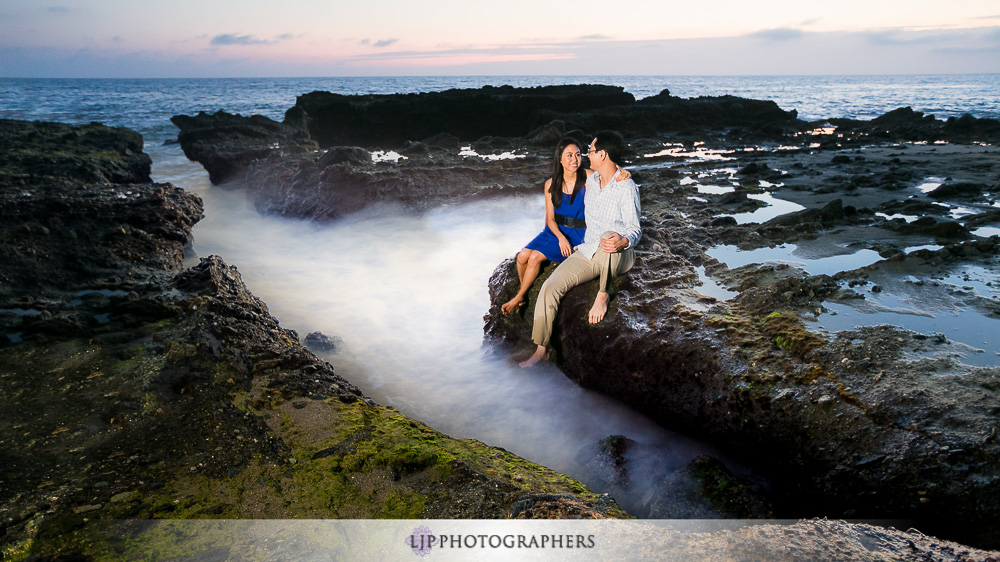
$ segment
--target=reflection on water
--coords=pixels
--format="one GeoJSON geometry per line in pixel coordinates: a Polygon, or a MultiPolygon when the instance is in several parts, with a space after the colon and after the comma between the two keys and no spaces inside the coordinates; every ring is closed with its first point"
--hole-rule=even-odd
{"type": "Polygon", "coordinates": [[[386,207],[325,224],[263,216],[250,207],[241,193],[211,188],[201,167],[184,160],[177,147],[154,150],[154,176],[199,193],[205,200],[206,218],[196,225],[194,247],[199,256],[217,254],[238,267],[247,286],[264,301],[283,325],[304,335],[315,330],[343,338],[346,350],[325,357],[345,377],[382,405],[389,405],[452,436],[474,438],[578,477],[580,470],[574,458],[580,449],[615,433],[659,449],[667,465],[685,463],[707,447],[666,431],[618,403],[575,385],[549,364],[525,372],[511,362],[487,357],[482,348],[483,314],[489,307],[487,282],[495,267],[518,250],[541,229],[544,207],[541,197],[501,199],[439,209],[422,216],[407,215],[386,207]]]}
{"type": "Polygon", "coordinates": [[[786,214],[803,210],[806,208],[799,204],[789,201],[776,198],[769,192],[761,194],[749,194],[748,198],[758,200],[768,204],[751,212],[720,216],[731,216],[736,219],[738,224],[763,223],[776,217],[786,214]]]}
{"type": "Polygon", "coordinates": [[[740,293],[729,290],[707,275],[705,266],[697,266],[695,269],[702,285],[696,289],[701,294],[714,298],[720,301],[726,301],[737,296],[740,293]]]}
{"type": "Polygon", "coordinates": [[[849,271],[875,263],[881,259],[878,253],[872,250],[864,249],[858,250],[840,246],[823,249],[821,254],[818,248],[811,248],[805,245],[783,244],[772,248],[763,248],[747,251],[739,250],[737,246],[727,245],[715,246],[706,251],[708,255],[727,265],[731,269],[751,264],[760,264],[768,262],[787,263],[801,268],[811,275],[827,274],[832,275],[844,271],[849,271]]]}
{"type": "MultiPolygon", "coordinates": [[[[964,264],[949,274],[928,276],[912,274],[903,277],[877,272],[873,273],[869,282],[879,286],[880,291],[862,290],[863,299],[823,303],[828,310],[817,318],[816,328],[830,332],[853,329],[859,326],[894,325],[925,334],[942,334],[948,341],[958,343],[958,360],[968,365],[988,367],[1000,364],[1000,329],[1000,320],[992,316],[1000,293],[1000,279],[992,268],[979,265],[964,264]]],[[[945,353],[956,353],[955,349],[945,353]]]]}
{"type": "Polygon", "coordinates": [[[707,194],[713,194],[718,195],[731,193],[735,191],[735,187],[731,186],[700,185],[697,185],[697,189],[698,193],[707,194]]]}
{"type": "Polygon", "coordinates": [[[922,182],[916,186],[916,189],[923,193],[929,193],[933,191],[942,185],[946,180],[945,178],[932,176],[927,178],[922,182]]]}
{"type": "Polygon", "coordinates": [[[890,215],[880,212],[876,212],[875,215],[882,217],[888,220],[902,219],[907,223],[913,222],[919,218],[919,216],[913,215],[896,214],[890,215]]]}
{"type": "Polygon", "coordinates": [[[1000,235],[1000,228],[994,227],[980,227],[970,231],[975,236],[987,238],[992,236],[996,236],[1000,235]]]}
{"type": "Polygon", "coordinates": [[[829,333],[854,329],[860,326],[894,325],[923,334],[943,334],[948,340],[968,346],[967,351],[961,354],[960,362],[973,366],[990,367],[1000,364],[997,352],[1000,348],[1000,330],[996,330],[998,321],[985,316],[973,309],[960,307],[929,313],[919,308],[915,308],[905,295],[882,294],[861,306],[828,302],[823,305],[830,311],[820,315],[816,321],[816,327],[829,333]]]}
{"type": "Polygon", "coordinates": [[[698,145],[704,145],[704,142],[697,142],[694,147],[690,149],[679,143],[665,143],[666,148],[655,153],[644,154],[642,158],[657,158],[667,156],[685,159],[691,161],[726,161],[733,160],[734,150],[714,149],[709,149],[698,145]]]}

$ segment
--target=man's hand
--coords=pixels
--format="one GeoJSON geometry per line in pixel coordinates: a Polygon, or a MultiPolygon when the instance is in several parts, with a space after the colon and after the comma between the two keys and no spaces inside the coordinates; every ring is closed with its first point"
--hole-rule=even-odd
{"type": "Polygon", "coordinates": [[[611,233],[601,239],[600,246],[602,250],[608,253],[617,253],[624,249],[629,243],[628,239],[623,237],[616,233],[611,233]]]}
{"type": "Polygon", "coordinates": [[[567,239],[563,237],[558,240],[561,254],[563,257],[568,258],[572,254],[573,250],[572,246],[567,239]]]}

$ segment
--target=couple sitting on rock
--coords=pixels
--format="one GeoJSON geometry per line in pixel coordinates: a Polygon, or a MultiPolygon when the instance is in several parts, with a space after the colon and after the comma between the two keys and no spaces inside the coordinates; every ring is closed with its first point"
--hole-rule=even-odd
{"type": "Polygon", "coordinates": [[[520,284],[519,292],[500,308],[505,315],[523,304],[525,296],[546,261],[562,262],[542,285],[534,311],[532,339],[538,346],[529,358],[519,363],[522,368],[529,368],[548,357],[547,348],[560,301],[571,288],[600,277],[597,297],[588,315],[590,324],[600,323],[607,311],[609,296],[608,291],[611,278],[629,270],[634,262],[634,247],[641,235],[639,222],[640,208],[638,189],[628,172],[619,167],[626,148],[622,135],[610,130],[598,134],[590,144],[588,153],[591,169],[582,168],[582,145],[570,139],[564,139],[556,146],[552,177],[545,182],[546,226],[517,256],[516,267],[520,284]]]}

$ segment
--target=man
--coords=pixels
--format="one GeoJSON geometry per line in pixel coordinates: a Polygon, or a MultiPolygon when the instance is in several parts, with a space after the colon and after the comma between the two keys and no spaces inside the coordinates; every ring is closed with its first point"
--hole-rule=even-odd
{"type": "Polygon", "coordinates": [[[600,277],[599,291],[588,316],[588,321],[593,325],[603,320],[608,308],[610,278],[630,270],[634,262],[634,247],[642,235],[639,223],[640,211],[638,188],[632,179],[616,181],[626,145],[621,135],[616,132],[605,131],[598,134],[589,146],[590,168],[596,172],[587,180],[585,195],[585,220],[587,228],[583,241],[569,258],[560,264],[542,286],[535,306],[532,339],[538,346],[532,356],[519,364],[523,368],[529,368],[548,357],[547,350],[559,302],[570,288],[600,277]]]}

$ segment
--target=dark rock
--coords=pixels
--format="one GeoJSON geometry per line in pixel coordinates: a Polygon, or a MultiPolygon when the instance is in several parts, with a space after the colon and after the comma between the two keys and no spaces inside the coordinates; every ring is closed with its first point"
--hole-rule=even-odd
{"type": "Polygon", "coordinates": [[[953,117],[949,117],[944,124],[944,130],[952,139],[975,140],[984,141],[990,139],[995,140],[1000,134],[1000,120],[987,118],[976,118],[967,113],[957,118],[953,117]]]}
{"type": "Polygon", "coordinates": [[[56,178],[73,182],[103,184],[150,183],[151,158],[143,152],[143,139],[138,133],[122,128],[114,128],[95,123],[87,125],[73,125],[0,119],[0,185],[34,185],[56,178]]]}
{"type": "Polygon", "coordinates": [[[302,343],[315,352],[334,353],[339,351],[344,345],[343,339],[337,336],[329,336],[320,332],[311,332],[305,338],[302,343]]]}
{"type": "Polygon", "coordinates": [[[1000,223],[1000,210],[995,211],[989,211],[965,217],[965,225],[968,227],[976,227],[989,224],[996,224],[1000,223]]]}
{"type": "Polygon", "coordinates": [[[793,226],[810,231],[825,227],[830,227],[835,225],[856,222],[857,218],[857,212],[855,208],[850,206],[844,206],[841,199],[834,199],[820,209],[807,209],[775,217],[762,225],[764,229],[782,226],[793,226]]]}
{"type": "MultiPolygon", "coordinates": [[[[838,516],[909,516],[950,535],[991,545],[1000,538],[993,530],[998,519],[987,506],[1000,501],[1000,473],[989,463],[964,473],[958,464],[942,462],[939,439],[966,448],[984,437],[974,429],[991,418],[982,405],[995,402],[994,392],[972,391],[968,405],[923,394],[912,399],[913,384],[899,385],[907,370],[883,356],[895,348],[899,331],[889,331],[884,340],[850,334],[835,344],[806,330],[793,309],[811,316],[823,300],[842,293],[837,278],[811,275],[783,264],[753,266],[724,272],[731,288],[742,279],[741,294],[729,303],[700,313],[684,303],[691,288],[698,287],[696,265],[713,266],[702,250],[721,243],[766,244],[766,227],[689,228],[695,219],[676,219],[677,205],[686,205],[687,191],[660,191],[662,199],[649,195],[659,187],[643,185],[643,233],[635,267],[616,282],[608,314],[600,324],[591,325],[586,320],[597,289],[595,281],[571,289],[561,300],[549,357],[571,380],[631,405],[671,429],[691,432],[753,459],[755,471],[783,488],[771,501],[785,513],[821,512],[838,516]],[[914,500],[917,490],[933,489],[933,514],[914,500]],[[894,460],[852,469],[855,462],[880,455],[894,460]],[[751,229],[759,235],[728,238],[728,233],[751,229]],[[880,383],[879,368],[894,378],[880,383]],[[960,482],[943,491],[939,482],[960,482]],[[928,434],[929,426],[948,437],[928,434]],[[963,520],[961,527],[948,524],[956,518],[963,520]],[[991,523],[970,525],[982,517],[991,523]]],[[[537,300],[538,289],[555,267],[547,266],[529,290],[525,315],[501,315],[498,308],[518,290],[518,278],[511,259],[497,267],[489,283],[491,308],[485,319],[485,344],[514,355],[531,350],[531,309],[537,300]]],[[[817,234],[870,217],[836,199],[822,207],[785,220],[794,229],[814,224],[817,234]]],[[[595,483],[628,483],[628,457],[611,454],[595,483]]],[[[905,226],[924,235],[939,222],[928,216],[905,226]]],[[[950,256],[970,252],[979,245],[972,242],[940,250],[950,256]]],[[[695,501],[686,512],[709,516],[695,501]]],[[[949,381],[948,394],[968,387],[949,381]]],[[[929,375],[936,390],[943,380],[929,375]]],[[[993,370],[981,370],[983,377],[994,377],[993,370]]]]}
{"type": "Polygon", "coordinates": [[[738,171],[738,175],[749,176],[756,176],[767,173],[770,171],[766,163],[751,162],[738,171]]]}
{"type": "Polygon", "coordinates": [[[739,127],[747,130],[740,139],[748,140],[770,138],[780,138],[786,131],[799,130],[800,124],[795,111],[783,111],[774,101],[755,100],[728,95],[715,97],[680,98],[672,96],[665,90],[657,95],[644,98],[636,103],[636,109],[619,128],[623,130],[633,131],[637,134],[651,130],[662,131],[677,131],[689,128],[714,128],[739,127]]]}
{"type": "Polygon", "coordinates": [[[953,221],[943,221],[935,224],[928,229],[928,232],[935,237],[944,238],[966,238],[970,237],[968,230],[960,223],[953,221]]]}
{"type": "Polygon", "coordinates": [[[550,147],[565,134],[576,135],[584,144],[598,129],[620,129],[636,139],[656,139],[662,132],[694,127],[723,128],[737,126],[745,128],[747,138],[777,138],[800,127],[794,112],[784,112],[775,103],[734,97],[680,99],[665,93],[637,102],[619,86],[556,86],[521,88],[487,86],[479,89],[409,94],[347,96],[318,91],[300,96],[281,124],[256,115],[248,118],[221,113],[172,118],[181,129],[180,140],[187,156],[204,164],[214,184],[243,178],[259,211],[319,219],[341,216],[385,199],[418,209],[499,192],[535,191],[547,165],[534,178],[508,178],[514,166],[523,171],[533,163],[498,162],[469,174],[469,162],[446,152],[460,147],[460,139],[478,139],[473,146],[479,152],[544,147],[528,156],[548,160],[550,147]],[[360,157],[349,162],[353,165],[320,176],[320,171],[332,168],[330,161],[316,160],[313,140],[323,147],[348,144],[363,147],[393,147],[412,160],[396,167],[378,166],[362,170],[360,157]],[[440,173],[447,169],[464,168],[449,174],[440,173]],[[499,137],[517,137],[515,143],[499,137]]]}
{"type": "Polygon", "coordinates": [[[86,327],[86,323],[81,319],[80,315],[65,315],[26,323],[24,329],[26,334],[43,334],[60,337],[67,337],[78,333],[86,327]]]}
{"type": "Polygon", "coordinates": [[[655,487],[656,483],[677,466],[670,464],[663,452],[643,445],[623,436],[615,435],[604,439],[594,445],[581,449],[576,456],[576,462],[582,466],[580,478],[597,491],[607,493],[632,514],[641,517],[647,517],[650,512],[650,501],[649,490],[655,487]]]}
{"type": "Polygon", "coordinates": [[[831,162],[834,164],[850,164],[851,160],[850,156],[844,155],[837,155],[832,158],[831,162]]]}
{"type": "Polygon", "coordinates": [[[195,116],[179,115],[172,117],[171,121],[180,129],[178,139],[187,157],[202,164],[208,172],[212,183],[219,184],[241,179],[246,167],[255,160],[273,154],[287,155],[309,153],[319,148],[303,129],[283,123],[276,122],[264,116],[255,115],[248,117],[219,111],[211,115],[203,112],[195,116]]]}
{"type": "Polygon", "coordinates": [[[400,151],[404,156],[425,156],[430,154],[431,150],[429,146],[421,142],[416,142],[408,141],[400,151]]]}
{"type": "MultiPolygon", "coordinates": [[[[0,448],[5,501],[0,504],[4,544],[31,544],[31,558],[73,558],[80,542],[69,535],[84,529],[87,517],[148,518],[182,509],[187,514],[243,516],[243,482],[279,496],[273,506],[255,514],[288,514],[292,499],[282,501],[281,473],[290,478],[299,454],[281,432],[305,435],[319,429],[308,420],[292,420],[296,413],[334,420],[346,409],[363,414],[363,426],[344,439],[328,439],[329,426],[321,430],[326,449],[348,450],[362,440],[382,457],[370,466],[368,461],[343,468],[369,481],[364,492],[420,494],[420,513],[433,517],[504,517],[517,497],[539,491],[542,485],[528,481],[540,475],[548,492],[571,490],[591,499],[596,496],[572,482],[550,486],[552,472],[482,445],[481,460],[462,443],[465,459],[516,464],[525,481],[517,487],[493,468],[448,466],[446,471],[433,470],[439,457],[437,442],[449,438],[364,398],[360,391],[300,344],[296,332],[284,329],[243,283],[237,270],[213,255],[183,272],[184,248],[202,211],[200,198],[166,184],[109,184],[21,173],[21,169],[0,168],[2,180],[14,179],[18,189],[0,189],[0,310],[36,310],[39,314],[0,313],[5,329],[12,318],[27,336],[16,341],[3,334],[0,409],[5,412],[0,441],[18,446],[0,448]],[[158,490],[176,486],[190,490],[188,475],[233,499],[220,505],[217,492],[195,492],[178,505],[158,490]],[[421,441],[420,447],[383,434],[392,425],[421,441]],[[72,470],[66,470],[66,453],[72,456],[72,470]]],[[[600,517],[624,515],[612,500],[594,508],[573,496],[542,516],[588,512],[600,517]]],[[[371,507],[363,500],[357,503],[367,516],[388,515],[393,507],[371,507]]],[[[109,152],[97,146],[79,159],[98,163],[109,152]]],[[[58,153],[58,141],[38,139],[58,153]]],[[[334,501],[323,508],[342,510],[334,501]]]]}
{"type": "Polygon", "coordinates": [[[520,136],[551,120],[541,116],[546,112],[562,112],[569,106],[578,111],[633,104],[635,100],[620,87],[604,86],[551,86],[524,88],[486,86],[478,89],[452,90],[414,94],[365,95],[350,96],[318,91],[298,96],[295,108],[308,116],[308,133],[323,146],[344,144],[401,146],[406,140],[423,139],[443,132],[462,139],[476,139],[485,135],[520,136]]]}
{"type": "Polygon", "coordinates": [[[752,519],[773,517],[773,509],[758,487],[743,479],[735,477],[721,461],[705,455],[699,455],[687,465],[664,478],[657,486],[653,495],[649,517],[660,519],[752,519]]]}
{"type": "MultiPolygon", "coordinates": [[[[529,143],[536,146],[553,147],[565,136],[565,122],[561,120],[555,120],[547,124],[540,126],[527,134],[526,136],[529,143]]],[[[584,142],[582,139],[576,139],[580,142],[584,142]]]]}
{"type": "Polygon", "coordinates": [[[973,197],[982,195],[990,189],[986,185],[969,182],[947,182],[928,193],[928,197],[936,199],[954,198],[973,197]]]}
{"type": "Polygon", "coordinates": [[[401,151],[411,158],[396,164],[389,162],[372,165],[355,165],[346,162],[321,168],[311,155],[292,158],[277,155],[253,162],[247,169],[245,184],[249,198],[261,212],[325,220],[346,215],[380,202],[387,202],[401,207],[420,211],[439,206],[444,203],[465,202],[498,194],[540,193],[540,181],[549,163],[534,156],[517,160],[485,161],[479,158],[437,153],[430,157],[431,149],[421,142],[401,151]]]}
{"type": "Polygon", "coordinates": [[[601,508],[590,503],[582,502],[577,498],[568,494],[556,494],[537,492],[517,499],[512,505],[509,518],[514,519],[601,519],[605,518],[601,508]]]}
{"type": "Polygon", "coordinates": [[[317,161],[317,165],[321,170],[331,165],[343,163],[348,163],[356,165],[372,164],[371,154],[363,148],[357,147],[332,147],[317,161]]]}
{"type": "Polygon", "coordinates": [[[729,207],[739,206],[749,202],[748,193],[743,190],[736,190],[719,196],[716,200],[717,204],[729,207]]]}
{"type": "Polygon", "coordinates": [[[710,221],[710,226],[715,227],[735,226],[739,223],[734,217],[730,216],[724,216],[722,217],[716,217],[710,221]]]}
{"type": "Polygon", "coordinates": [[[432,136],[422,140],[422,144],[435,148],[453,150],[457,151],[460,147],[460,139],[454,135],[444,132],[432,136]]]}
{"type": "Polygon", "coordinates": [[[152,273],[167,270],[179,271],[192,225],[203,216],[200,198],[166,184],[129,184],[112,186],[39,181],[38,191],[46,196],[23,197],[19,191],[0,189],[0,262],[5,263],[5,283],[0,284],[0,297],[16,293],[18,287],[30,287],[33,294],[91,289],[96,280],[119,275],[121,282],[144,279],[152,273]],[[25,225],[48,223],[54,216],[59,216],[59,226],[54,229],[55,235],[47,234],[40,228],[24,229],[25,225]],[[91,251],[81,252],[80,247],[94,247],[91,251]]]}
{"type": "Polygon", "coordinates": [[[870,121],[859,121],[847,119],[830,119],[829,123],[837,127],[838,133],[848,138],[856,138],[862,140],[866,137],[880,139],[904,141],[936,141],[941,140],[953,142],[990,142],[1000,139],[1000,119],[978,119],[966,114],[958,118],[951,117],[944,121],[938,120],[932,115],[925,115],[907,106],[889,112],[870,121]]]}
{"type": "Polygon", "coordinates": [[[925,200],[913,199],[907,199],[902,201],[898,200],[889,202],[880,206],[879,210],[886,214],[920,215],[942,215],[947,213],[947,209],[941,206],[925,200]]]}

